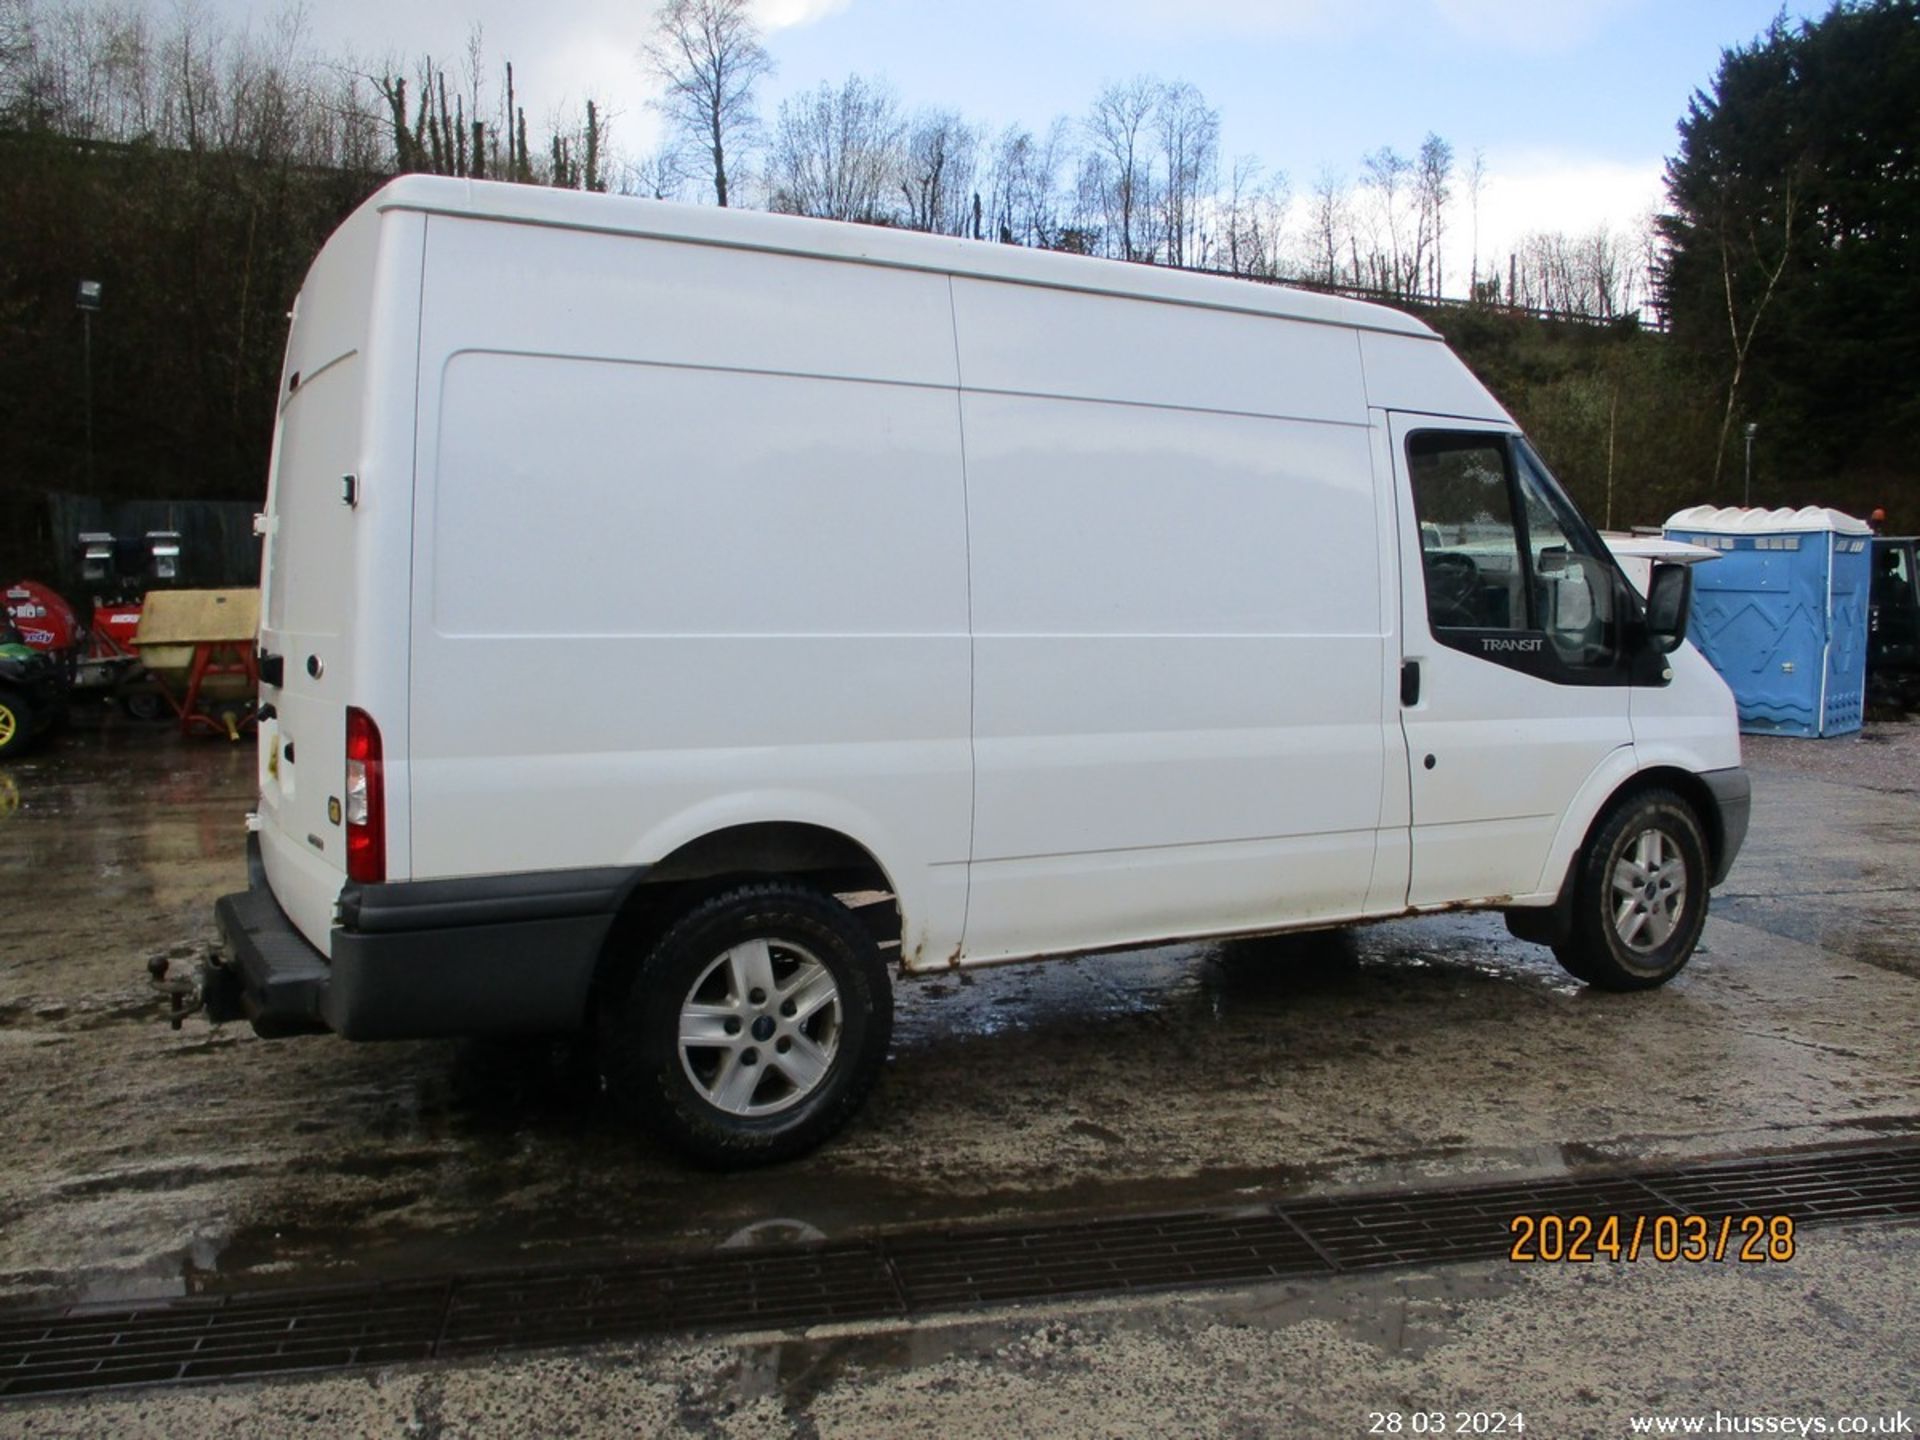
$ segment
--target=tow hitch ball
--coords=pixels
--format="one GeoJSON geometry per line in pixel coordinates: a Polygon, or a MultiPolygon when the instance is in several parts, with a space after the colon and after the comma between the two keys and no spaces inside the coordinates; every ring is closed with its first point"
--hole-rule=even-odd
{"type": "MultiPolygon", "coordinates": [[[[147,966],[153,986],[168,1003],[168,1021],[173,1030],[180,1030],[185,1019],[205,1009],[205,987],[199,979],[187,974],[170,977],[171,959],[163,954],[148,958],[147,966]]],[[[218,955],[209,957],[207,964],[209,970],[222,967],[218,955]]]]}

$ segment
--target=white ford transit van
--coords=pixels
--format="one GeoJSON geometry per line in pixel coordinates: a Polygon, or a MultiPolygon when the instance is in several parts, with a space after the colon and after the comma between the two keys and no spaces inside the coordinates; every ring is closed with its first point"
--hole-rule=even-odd
{"type": "Polygon", "coordinates": [[[860,1104],[888,1046],[894,976],[1171,940],[1312,927],[1466,906],[1494,908],[1595,986],[1656,986],[1685,964],[1748,824],[1732,697],[1684,637],[1689,572],[1658,566],[1643,603],[1500,406],[1424,324],[1390,310],[1281,288],[883,229],[442,178],[404,177],[378,192],[324,246],[293,311],[264,531],[259,803],[249,889],[218,902],[225,945],[201,980],[207,1011],[274,1035],[324,1029],[352,1039],[592,1030],[611,1091],[674,1144],[713,1164],[774,1160],[817,1144],[860,1104]]]}

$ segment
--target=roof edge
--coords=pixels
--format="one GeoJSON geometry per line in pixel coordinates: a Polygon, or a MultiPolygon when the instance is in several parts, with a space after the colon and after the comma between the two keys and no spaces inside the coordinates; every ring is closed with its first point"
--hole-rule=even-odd
{"type": "Polygon", "coordinates": [[[423,212],[829,259],[1255,314],[1440,341],[1438,333],[1419,319],[1389,307],[1273,283],[846,222],[453,177],[410,174],[389,181],[364,202],[362,209],[423,212]]]}

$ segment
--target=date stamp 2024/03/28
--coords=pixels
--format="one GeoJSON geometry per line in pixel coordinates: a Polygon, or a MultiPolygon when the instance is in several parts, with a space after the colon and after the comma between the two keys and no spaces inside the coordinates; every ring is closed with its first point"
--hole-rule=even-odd
{"type": "Polygon", "coordinates": [[[1731,1259],[1743,1263],[1786,1263],[1795,1255],[1795,1223],[1791,1216],[1750,1213],[1718,1216],[1688,1215],[1522,1213],[1509,1220],[1509,1260],[1518,1263],[1569,1263],[1636,1262],[1647,1258],[1662,1263],[1706,1263],[1731,1259]]]}

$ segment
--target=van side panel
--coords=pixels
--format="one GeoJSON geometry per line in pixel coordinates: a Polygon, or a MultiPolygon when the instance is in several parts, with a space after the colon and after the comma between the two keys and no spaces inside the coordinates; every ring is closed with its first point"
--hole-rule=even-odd
{"type": "Polygon", "coordinates": [[[954,294],[963,383],[968,388],[1179,409],[1365,424],[1366,404],[1352,327],[1314,324],[1205,308],[1015,285],[955,277],[954,294]]]}
{"type": "Polygon", "coordinates": [[[1365,907],[1385,778],[1382,698],[1386,643],[1371,449],[1352,330],[1114,299],[1018,291],[984,282],[955,281],[966,438],[975,644],[976,826],[966,953],[973,961],[1353,916],[1365,907]]]}
{"type": "Polygon", "coordinates": [[[412,694],[413,872],[416,878],[657,862],[682,843],[735,823],[800,820],[836,828],[871,849],[897,886],[914,948],[959,942],[970,831],[969,648],[960,436],[946,281],[941,277],[639,239],[434,218],[429,223],[421,365],[412,694]]]}

